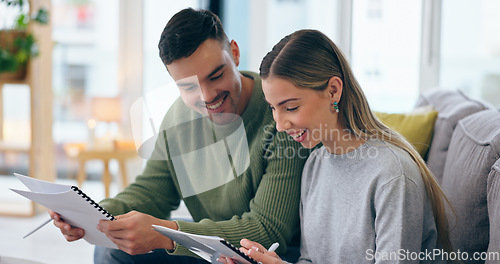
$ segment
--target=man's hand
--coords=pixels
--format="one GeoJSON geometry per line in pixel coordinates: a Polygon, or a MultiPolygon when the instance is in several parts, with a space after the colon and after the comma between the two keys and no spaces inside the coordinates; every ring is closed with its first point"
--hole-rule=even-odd
{"type": "Polygon", "coordinates": [[[119,249],[132,255],[148,253],[150,251],[158,248],[173,249],[174,247],[173,241],[152,229],[152,224],[159,225],[178,230],[178,225],[174,222],[166,220],[162,220],[146,214],[135,211],[132,211],[127,214],[116,216],[114,221],[101,220],[97,228],[104,233],[112,241],[117,245],[119,249]]]}
{"type": "Polygon", "coordinates": [[[53,221],[55,226],[60,229],[61,233],[64,235],[65,239],[69,242],[75,241],[80,239],[85,236],[84,235],[85,233],[83,229],[79,228],[73,227],[67,223],[64,222],[64,221],[59,214],[51,210],[48,210],[50,217],[55,221],[53,221]]]}

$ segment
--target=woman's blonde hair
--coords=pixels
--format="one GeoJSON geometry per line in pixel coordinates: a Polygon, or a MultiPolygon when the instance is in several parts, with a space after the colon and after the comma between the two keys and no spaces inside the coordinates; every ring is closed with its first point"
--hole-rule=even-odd
{"type": "Polygon", "coordinates": [[[453,250],[449,239],[448,224],[445,212],[445,203],[449,203],[431,171],[429,169],[420,155],[408,141],[398,133],[392,130],[378,120],[371,111],[365,96],[359,84],[355,78],[345,58],[340,50],[326,35],[316,30],[299,30],[283,38],[264,58],[260,67],[260,74],[263,79],[274,77],[288,80],[298,87],[322,91],[327,88],[329,80],[334,76],[339,77],[343,83],[342,96],[338,103],[340,124],[357,136],[364,139],[373,138],[379,139],[397,146],[406,151],[417,164],[431,202],[440,244],[447,253],[453,250]]]}

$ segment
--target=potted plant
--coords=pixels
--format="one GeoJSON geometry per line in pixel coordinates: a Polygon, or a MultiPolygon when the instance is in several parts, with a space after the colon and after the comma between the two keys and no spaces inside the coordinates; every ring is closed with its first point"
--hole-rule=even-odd
{"type": "Polygon", "coordinates": [[[0,10],[4,10],[3,18],[7,18],[9,14],[13,14],[14,20],[10,25],[6,24],[0,31],[0,79],[25,79],[26,70],[29,59],[38,55],[38,51],[35,38],[32,33],[27,31],[29,23],[34,22],[44,24],[48,24],[48,13],[45,8],[41,8],[30,13],[29,1],[25,0],[1,0],[0,10]]]}

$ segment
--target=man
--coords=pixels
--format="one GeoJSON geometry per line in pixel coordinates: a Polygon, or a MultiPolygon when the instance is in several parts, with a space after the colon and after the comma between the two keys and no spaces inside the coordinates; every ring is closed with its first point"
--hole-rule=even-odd
{"type": "MultiPolygon", "coordinates": [[[[103,200],[100,205],[117,217],[116,221],[101,221],[99,227],[121,250],[96,248],[95,263],[137,262],[154,263],[206,263],[180,245],[151,229],[152,224],[160,225],[190,233],[221,236],[238,247],[240,239],[247,238],[268,246],[279,241],[278,253],[284,253],[299,229],[299,216],[300,178],[303,166],[309,153],[285,134],[277,132],[271,111],[264,99],[260,78],[257,73],[237,71],[240,53],[237,43],[228,39],[217,16],[206,10],[184,9],[173,16],[164,29],[159,43],[160,57],[179,88],[181,96],[168,111],[162,124],[155,148],[142,174],[137,177],[136,181],[114,198],[103,200]],[[178,207],[182,198],[195,221],[169,221],[170,212],[178,207]]],[[[80,239],[84,233],[82,229],[72,228],[61,220],[55,212],[49,212],[68,241],[80,239]]]]}

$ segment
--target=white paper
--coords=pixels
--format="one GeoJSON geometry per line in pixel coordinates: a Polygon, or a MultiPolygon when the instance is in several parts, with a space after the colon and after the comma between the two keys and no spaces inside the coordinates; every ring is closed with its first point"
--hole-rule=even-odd
{"type": "Polygon", "coordinates": [[[61,215],[61,217],[64,221],[72,226],[81,228],[85,230],[85,235],[83,238],[88,242],[94,245],[116,249],[117,247],[106,235],[96,228],[100,220],[109,220],[105,214],[81,196],[68,185],[57,184],[36,179],[18,174],[14,175],[32,191],[26,191],[11,189],[13,191],[56,212],[61,215]]]}
{"type": "Polygon", "coordinates": [[[218,264],[217,259],[222,256],[229,257],[238,262],[238,263],[247,264],[258,263],[256,262],[250,262],[236,252],[240,251],[234,247],[234,249],[222,243],[223,239],[217,236],[208,236],[192,234],[156,225],[152,225],[153,229],[175,241],[207,261],[218,264]]]}

